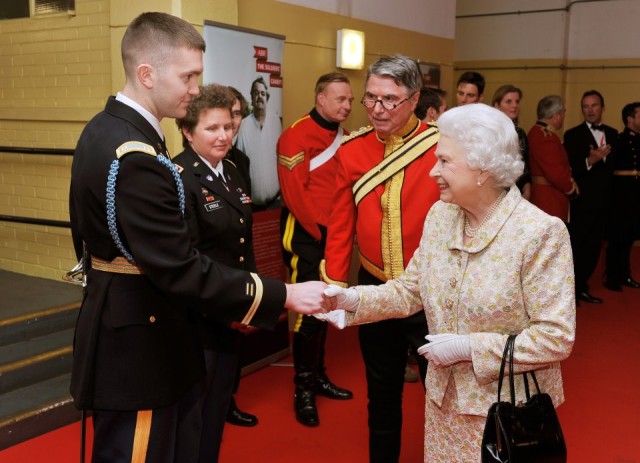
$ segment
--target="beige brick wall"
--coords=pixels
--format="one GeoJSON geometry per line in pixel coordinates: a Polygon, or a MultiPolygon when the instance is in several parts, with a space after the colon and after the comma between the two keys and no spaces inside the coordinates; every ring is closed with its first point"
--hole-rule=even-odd
{"type": "MultiPolygon", "coordinates": [[[[68,202],[71,156],[36,155],[26,154],[9,154],[0,152],[0,214],[4,215],[61,221],[65,222],[69,221],[68,202]]],[[[71,243],[70,229],[62,227],[26,224],[2,221],[0,225],[0,268],[20,273],[60,280],[62,274],[73,266],[76,261],[71,243]]]]}
{"type": "MultiPolygon", "coordinates": [[[[93,115],[102,109],[107,96],[111,94],[111,57],[110,0],[76,0],[75,15],[59,14],[30,18],[0,21],[0,146],[36,148],[74,148],[82,128],[93,115]]],[[[68,221],[68,198],[71,156],[3,153],[0,149],[0,215],[68,221]]],[[[62,274],[76,263],[69,228],[0,221],[0,268],[21,273],[59,280],[62,274]]]]}
{"type": "MultiPolygon", "coordinates": [[[[0,146],[16,147],[73,149],[86,122],[103,108],[107,97],[120,89],[124,81],[119,49],[121,38],[129,22],[143,11],[164,11],[183,17],[201,30],[203,18],[232,23],[237,23],[237,0],[136,0],[76,0],[75,15],[59,14],[12,20],[0,20],[0,146]]],[[[5,215],[68,221],[68,196],[71,156],[8,154],[0,149],[0,215],[5,215]]],[[[19,224],[0,220],[0,269],[53,279],[57,279],[76,263],[68,228],[19,224]]],[[[175,153],[179,150],[180,141],[172,121],[167,120],[162,124],[172,137],[168,140],[175,153]]]]}

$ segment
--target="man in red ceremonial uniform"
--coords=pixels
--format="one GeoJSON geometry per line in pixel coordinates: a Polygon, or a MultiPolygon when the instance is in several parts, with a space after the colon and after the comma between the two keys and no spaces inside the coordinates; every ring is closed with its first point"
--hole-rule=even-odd
{"type": "Polygon", "coordinates": [[[578,195],[578,189],[571,175],[571,169],[568,156],[556,132],[562,128],[565,116],[565,108],[561,96],[551,95],[543,98],[539,101],[537,108],[537,116],[538,120],[528,133],[530,168],[532,178],[531,193],[531,202],[547,213],[562,219],[566,224],[569,220],[569,200],[578,195]]]}
{"type": "MultiPolygon", "coordinates": [[[[354,242],[357,236],[360,266],[358,284],[380,284],[401,274],[418,246],[427,212],[440,196],[437,184],[428,174],[436,161],[434,153],[439,136],[437,129],[420,121],[414,114],[422,82],[422,75],[415,61],[407,57],[398,55],[378,59],[367,71],[365,94],[361,101],[367,110],[372,127],[363,128],[344,139],[337,155],[338,173],[335,181],[324,261],[320,270],[324,281],[346,287],[354,242]]],[[[428,331],[424,311],[407,318],[382,321],[359,326],[360,345],[366,369],[369,405],[369,446],[370,462],[398,462],[400,453],[404,375],[408,349],[421,346],[428,331]]],[[[427,365],[423,356],[417,356],[423,383],[427,365]]]]}
{"type": "MultiPolygon", "coordinates": [[[[279,138],[277,147],[278,159],[278,173],[284,207],[282,212],[281,229],[285,261],[289,269],[292,283],[319,280],[319,265],[323,256],[326,239],[326,229],[332,204],[331,197],[335,188],[335,179],[337,164],[334,157],[345,131],[339,126],[350,115],[353,97],[349,81],[344,74],[333,72],[319,77],[315,89],[315,106],[310,113],[293,123],[279,138]]],[[[352,399],[352,393],[333,384],[326,375],[324,361],[324,348],[328,324],[311,316],[299,316],[296,322],[293,337],[294,381],[295,385],[294,406],[297,420],[307,426],[317,426],[319,422],[315,399],[316,394],[335,399],[352,399]]]]}

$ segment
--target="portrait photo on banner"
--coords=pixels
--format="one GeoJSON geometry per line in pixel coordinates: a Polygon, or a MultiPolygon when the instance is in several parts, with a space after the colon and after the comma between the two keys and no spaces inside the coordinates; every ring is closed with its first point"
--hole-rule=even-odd
{"type": "Polygon", "coordinates": [[[282,95],[283,85],[282,66],[285,36],[242,28],[206,20],[204,24],[203,35],[207,44],[204,60],[203,84],[215,83],[233,87],[243,95],[248,105],[233,144],[248,156],[250,163],[249,171],[254,214],[253,239],[257,267],[261,274],[284,279],[285,273],[279,236],[280,205],[280,188],[278,180],[276,146],[282,130],[282,95]]]}

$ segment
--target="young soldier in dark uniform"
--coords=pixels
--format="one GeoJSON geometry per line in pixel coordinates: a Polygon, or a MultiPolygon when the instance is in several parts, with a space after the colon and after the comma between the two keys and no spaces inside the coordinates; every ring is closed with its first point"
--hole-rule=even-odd
{"type": "Polygon", "coordinates": [[[168,158],[159,121],[164,117],[184,117],[189,100],[199,93],[197,81],[202,71],[203,39],[188,22],[164,13],[144,13],[132,21],[122,39],[122,53],[126,79],[123,91],[108,99],[105,109],[87,124],[76,147],[71,174],[70,213],[74,243],[80,256],[84,243],[89,256],[86,293],[76,326],[71,384],[71,393],[78,408],[92,410],[94,431],[93,462],[194,462],[198,459],[201,419],[198,402],[198,383],[204,375],[203,351],[195,331],[193,306],[206,316],[223,323],[235,321],[271,329],[275,324],[283,306],[308,313],[322,308],[322,290],[311,283],[296,287],[216,263],[192,249],[184,217],[184,193],[179,174],[168,158]]]}
{"type": "Polygon", "coordinates": [[[609,219],[608,242],[606,253],[605,286],[612,291],[622,291],[622,285],[633,288],[640,288],[640,283],[633,279],[631,271],[630,254],[634,241],[640,238],[640,102],[635,102],[626,105],[622,110],[622,118],[625,128],[618,138],[615,148],[615,155],[612,160],[613,175],[611,196],[608,207],[610,211],[609,219]]]}
{"type": "MultiPolygon", "coordinates": [[[[421,72],[414,61],[404,55],[378,59],[367,71],[365,94],[361,101],[373,126],[362,129],[344,139],[336,157],[338,164],[324,261],[321,271],[324,281],[346,287],[354,241],[357,235],[361,268],[358,277],[359,284],[380,284],[401,274],[418,247],[427,213],[441,195],[435,180],[428,175],[436,161],[434,153],[439,134],[436,128],[420,121],[414,114],[422,82],[421,72]]],[[[359,326],[360,345],[366,368],[369,405],[369,462],[384,463],[397,462],[400,454],[402,418],[402,396],[408,349],[421,347],[428,332],[425,314],[421,312],[405,319],[387,320],[359,326]]],[[[417,356],[423,383],[427,368],[425,357],[417,356]]]]}
{"type": "MultiPolygon", "coordinates": [[[[277,145],[279,182],[285,206],[282,212],[281,231],[285,262],[289,268],[292,282],[319,280],[319,265],[323,256],[326,237],[326,229],[332,204],[331,197],[335,186],[336,162],[334,157],[344,133],[340,125],[350,114],[353,97],[348,78],[343,74],[335,72],[321,76],[315,86],[315,106],[310,113],[293,123],[280,137],[277,145]]],[[[333,384],[325,373],[324,352],[328,324],[311,316],[300,315],[295,325],[293,337],[294,379],[295,386],[294,405],[297,421],[308,426],[317,426],[319,422],[315,399],[316,393],[334,399],[352,399],[352,393],[333,384]]]]}

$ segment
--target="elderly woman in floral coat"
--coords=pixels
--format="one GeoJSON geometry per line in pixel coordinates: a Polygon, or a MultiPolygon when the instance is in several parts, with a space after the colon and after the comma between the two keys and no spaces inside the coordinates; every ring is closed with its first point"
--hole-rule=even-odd
{"type": "MultiPolygon", "coordinates": [[[[550,216],[523,199],[515,183],[523,169],[517,137],[510,119],[498,110],[481,103],[452,108],[438,120],[441,136],[436,153],[438,161],[430,173],[438,182],[442,199],[433,206],[427,217],[420,245],[403,275],[380,286],[359,286],[347,289],[331,286],[325,292],[330,302],[345,312],[347,325],[361,324],[388,318],[401,318],[424,309],[431,334],[420,351],[430,362],[426,379],[424,462],[480,462],[482,435],[488,409],[496,399],[500,361],[508,335],[517,334],[514,360],[516,373],[534,369],[542,391],[548,393],[556,406],[565,401],[559,362],[568,356],[573,346],[575,331],[575,301],[571,247],[566,227],[560,219],[550,216]]],[[[519,374],[516,385],[518,396],[524,397],[522,378],[519,374]]],[[[332,312],[331,317],[337,319],[340,312],[332,312]]]]}

